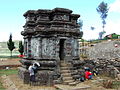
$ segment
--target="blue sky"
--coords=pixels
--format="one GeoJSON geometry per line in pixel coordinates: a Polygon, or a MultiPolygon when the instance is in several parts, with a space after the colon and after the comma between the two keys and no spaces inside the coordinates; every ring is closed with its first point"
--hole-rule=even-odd
{"type": "Polygon", "coordinates": [[[106,2],[110,6],[110,10],[108,14],[108,16],[106,20],[107,23],[105,28],[106,34],[115,33],[116,33],[120,34],[119,30],[120,28],[120,0],[1,0],[0,5],[0,41],[6,41],[9,39],[9,35],[11,32],[13,36],[13,40],[22,40],[23,38],[20,33],[20,32],[24,30],[23,27],[23,26],[25,23],[25,19],[23,16],[24,13],[28,10],[46,9],[52,9],[57,7],[66,8],[73,10],[74,15],[75,14],[79,14],[82,16],[79,18],[83,20],[83,26],[82,30],[84,33],[83,39],[94,39],[98,38],[98,33],[103,30],[102,29],[101,26],[102,26],[100,16],[97,12],[96,9],[98,6],[102,1],[106,2]],[[93,26],[95,27],[95,30],[90,30],[90,27],[93,26]]]}

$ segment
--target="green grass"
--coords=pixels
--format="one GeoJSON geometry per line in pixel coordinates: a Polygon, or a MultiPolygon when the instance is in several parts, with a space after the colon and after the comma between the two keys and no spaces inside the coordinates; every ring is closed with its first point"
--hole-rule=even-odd
{"type": "MultiPolygon", "coordinates": [[[[0,59],[8,59],[19,58],[18,55],[20,54],[18,50],[19,45],[19,41],[14,41],[15,43],[15,47],[16,47],[12,52],[12,57],[10,57],[10,52],[7,46],[7,42],[0,42],[0,59]]],[[[18,72],[18,70],[14,70],[10,69],[11,70],[0,70],[0,76],[4,75],[8,75],[17,74],[18,72]]],[[[5,90],[5,89],[2,85],[1,80],[0,82],[0,90],[5,90]]]]}
{"type": "Polygon", "coordinates": [[[116,89],[120,88],[120,81],[114,81],[112,87],[112,88],[116,89]]]}
{"type": "Polygon", "coordinates": [[[3,58],[11,59],[14,58],[14,59],[19,58],[18,55],[13,55],[12,57],[10,56],[4,56],[0,55],[1,60],[3,58]]]}
{"type": "Polygon", "coordinates": [[[16,69],[10,69],[8,70],[0,70],[0,76],[4,75],[8,75],[17,74],[18,72],[18,70],[16,69]]]}

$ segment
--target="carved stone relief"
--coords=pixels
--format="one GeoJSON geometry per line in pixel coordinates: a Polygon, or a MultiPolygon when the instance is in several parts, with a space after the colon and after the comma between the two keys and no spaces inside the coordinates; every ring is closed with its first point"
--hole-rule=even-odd
{"type": "Polygon", "coordinates": [[[65,47],[66,51],[65,49],[66,53],[65,51],[66,55],[67,56],[71,56],[72,47],[71,44],[71,40],[69,39],[68,38],[65,42],[65,47]]]}
{"type": "Polygon", "coordinates": [[[72,39],[72,56],[78,56],[78,46],[79,48],[78,41],[76,39],[72,39]]]}
{"type": "Polygon", "coordinates": [[[40,43],[38,42],[40,42],[38,38],[33,38],[31,41],[31,53],[32,57],[39,57],[40,47],[39,49],[40,43]]]}
{"type": "Polygon", "coordinates": [[[47,58],[52,59],[56,57],[56,53],[55,50],[56,52],[55,48],[56,50],[55,46],[56,44],[54,43],[56,43],[54,39],[43,38],[42,41],[42,56],[43,58],[47,58]]]}
{"type": "Polygon", "coordinates": [[[28,50],[28,40],[26,39],[24,39],[24,54],[27,58],[28,50]]]}

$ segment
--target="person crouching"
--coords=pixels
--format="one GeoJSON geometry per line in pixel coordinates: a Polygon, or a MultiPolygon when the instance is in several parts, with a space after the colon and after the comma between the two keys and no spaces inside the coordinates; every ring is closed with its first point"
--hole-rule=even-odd
{"type": "Polygon", "coordinates": [[[92,71],[91,73],[89,68],[86,68],[85,71],[85,79],[89,79],[87,80],[92,79],[92,75],[93,77],[92,73],[92,71]]]}

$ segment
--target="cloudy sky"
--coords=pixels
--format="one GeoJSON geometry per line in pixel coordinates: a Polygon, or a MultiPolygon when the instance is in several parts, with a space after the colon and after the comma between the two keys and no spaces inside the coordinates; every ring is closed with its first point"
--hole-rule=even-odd
{"type": "Polygon", "coordinates": [[[120,0],[1,0],[0,5],[0,41],[6,41],[9,39],[9,35],[11,32],[13,36],[13,40],[22,40],[23,38],[20,33],[20,32],[24,30],[23,27],[25,23],[25,19],[23,16],[24,13],[28,10],[46,9],[52,9],[57,7],[66,8],[73,10],[73,13],[82,15],[81,16],[80,19],[84,20],[83,21],[83,26],[82,30],[84,33],[84,34],[83,38],[88,40],[91,39],[97,39],[98,37],[99,32],[102,31],[102,26],[100,16],[97,12],[96,9],[101,2],[103,1],[107,3],[109,3],[108,4],[110,8],[107,19],[106,20],[106,26],[105,28],[106,34],[115,33],[120,34],[120,30],[119,32],[120,26],[120,0]],[[90,28],[91,26],[95,27],[95,30],[91,30],[90,28]]]}

